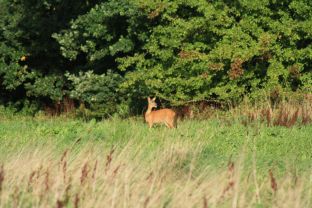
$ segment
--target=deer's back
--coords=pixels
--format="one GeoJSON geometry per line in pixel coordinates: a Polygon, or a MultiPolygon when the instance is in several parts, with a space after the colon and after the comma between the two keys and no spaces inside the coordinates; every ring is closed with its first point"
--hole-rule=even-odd
{"type": "Polygon", "coordinates": [[[146,118],[147,121],[151,121],[156,123],[159,122],[174,120],[176,115],[175,111],[174,111],[170,109],[162,109],[160,110],[152,111],[146,118]]]}

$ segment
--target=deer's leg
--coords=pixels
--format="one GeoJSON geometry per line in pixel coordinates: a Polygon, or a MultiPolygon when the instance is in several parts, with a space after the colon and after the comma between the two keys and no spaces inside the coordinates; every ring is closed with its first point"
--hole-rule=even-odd
{"type": "Polygon", "coordinates": [[[175,119],[172,123],[172,128],[177,128],[177,123],[175,119]]]}
{"type": "Polygon", "coordinates": [[[173,127],[170,123],[166,122],[164,122],[167,127],[169,128],[173,128],[173,127]]]}

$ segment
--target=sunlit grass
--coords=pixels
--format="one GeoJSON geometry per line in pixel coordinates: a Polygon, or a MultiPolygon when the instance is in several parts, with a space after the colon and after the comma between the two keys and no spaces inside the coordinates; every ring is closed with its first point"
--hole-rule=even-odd
{"type": "Polygon", "coordinates": [[[0,156],[3,167],[0,172],[5,177],[1,183],[2,190],[0,203],[2,207],[120,207],[253,207],[307,207],[311,206],[311,183],[310,179],[312,156],[312,126],[296,126],[288,128],[278,126],[270,127],[260,123],[244,126],[239,121],[225,122],[221,119],[203,120],[188,120],[178,123],[178,128],[171,130],[160,125],[150,130],[142,120],[136,118],[123,120],[114,118],[98,122],[92,120],[87,122],[64,118],[44,118],[13,117],[1,120],[0,137],[0,156]],[[273,174],[273,179],[269,175],[270,169],[273,174]]]}

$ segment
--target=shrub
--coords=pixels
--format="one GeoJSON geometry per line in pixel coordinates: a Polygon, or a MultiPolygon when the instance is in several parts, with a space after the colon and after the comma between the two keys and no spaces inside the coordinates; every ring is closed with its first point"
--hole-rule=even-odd
{"type": "Polygon", "coordinates": [[[80,108],[82,112],[87,112],[86,109],[93,111],[89,113],[83,113],[84,115],[94,117],[105,117],[114,113],[117,112],[118,107],[117,107],[121,100],[121,99],[118,93],[118,87],[123,79],[119,74],[109,71],[105,74],[100,75],[96,74],[91,71],[85,72],[86,73],[81,72],[77,75],[67,73],[66,76],[72,83],[72,88],[70,91],[70,97],[79,100],[82,104],[80,108]]]}

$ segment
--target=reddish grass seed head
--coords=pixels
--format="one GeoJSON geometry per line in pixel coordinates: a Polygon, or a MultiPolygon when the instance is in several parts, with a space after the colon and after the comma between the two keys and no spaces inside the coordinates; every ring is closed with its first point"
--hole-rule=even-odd
{"type": "Polygon", "coordinates": [[[269,173],[270,181],[272,190],[275,192],[277,191],[277,183],[275,178],[271,169],[270,168],[269,173]]]}
{"type": "Polygon", "coordinates": [[[80,180],[81,184],[85,184],[84,183],[86,180],[88,176],[89,172],[89,167],[88,162],[86,162],[83,167],[82,167],[80,180]]]}
{"type": "Polygon", "coordinates": [[[0,167],[0,193],[1,193],[4,180],[5,176],[4,167],[3,163],[0,167]]]}

